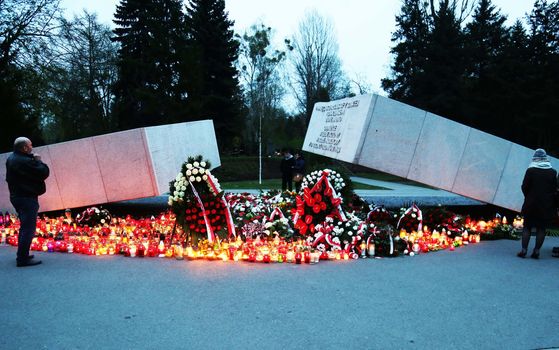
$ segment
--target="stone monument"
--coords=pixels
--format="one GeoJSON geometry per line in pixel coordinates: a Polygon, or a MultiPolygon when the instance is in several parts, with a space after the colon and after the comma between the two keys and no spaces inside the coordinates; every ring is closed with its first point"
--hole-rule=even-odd
{"type": "MultiPolygon", "coordinates": [[[[369,94],[315,105],[305,139],[303,150],[375,169],[474,199],[519,212],[524,198],[520,188],[524,174],[534,151],[506,140],[383,96],[369,94]]],[[[559,165],[559,160],[551,157],[552,166],[556,169],[559,165]]]]}
{"type": "MultiPolygon", "coordinates": [[[[156,196],[168,192],[169,183],[179,171],[182,164],[189,156],[202,155],[211,162],[214,168],[221,164],[212,120],[203,120],[194,122],[182,123],[135,129],[81,139],[34,148],[34,153],[41,155],[42,159],[50,168],[50,175],[46,182],[47,192],[39,198],[41,212],[93,205],[111,202],[156,196]]],[[[5,162],[10,153],[0,154],[0,210],[13,212],[9,197],[8,185],[5,181],[5,162]]]]}

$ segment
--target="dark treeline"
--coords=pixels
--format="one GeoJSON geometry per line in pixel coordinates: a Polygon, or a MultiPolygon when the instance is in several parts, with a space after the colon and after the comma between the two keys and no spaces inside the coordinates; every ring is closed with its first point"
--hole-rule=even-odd
{"type": "Polygon", "coordinates": [[[393,35],[394,46],[391,51],[394,56],[391,76],[382,81],[383,88],[388,92],[390,97],[531,148],[544,147],[552,154],[559,155],[559,4],[555,1],[536,0],[531,12],[523,20],[519,19],[510,27],[505,25],[506,18],[490,0],[480,0],[474,3],[466,0],[404,0],[397,21],[397,28],[393,35]]]}
{"type": "MultiPolygon", "coordinates": [[[[300,147],[314,103],[370,92],[369,84],[358,78],[349,79],[342,70],[332,22],[313,11],[306,13],[296,33],[280,48],[273,45],[273,29],[259,22],[244,33],[235,33],[223,0],[121,0],[114,9],[113,28],[99,22],[95,14],[85,12],[71,19],[65,18],[58,0],[2,0],[0,7],[0,153],[11,150],[14,138],[23,135],[31,137],[35,144],[59,142],[120,130],[178,122],[213,119],[221,153],[269,154],[279,147],[300,147]],[[295,112],[284,110],[284,98],[288,93],[292,96],[295,112]]],[[[393,38],[391,75],[381,83],[391,97],[530,147],[543,147],[553,154],[558,154],[558,118],[553,116],[558,109],[558,2],[537,0],[530,14],[509,27],[505,26],[505,18],[489,0],[403,0],[393,38]]]]}

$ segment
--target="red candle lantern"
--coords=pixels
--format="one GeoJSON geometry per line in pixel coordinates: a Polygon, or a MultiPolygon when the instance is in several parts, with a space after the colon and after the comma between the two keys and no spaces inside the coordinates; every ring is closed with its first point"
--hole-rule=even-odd
{"type": "Polygon", "coordinates": [[[304,255],[304,261],[305,263],[309,264],[311,259],[310,254],[310,253],[311,252],[305,251],[303,257],[304,255]]]}
{"type": "Polygon", "coordinates": [[[296,252],[298,253],[295,253],[295,263],[297,264],[301,264],[302,256],[300,252],[296,252]]]}
{"type": "Polygon", "coordinates": [[[248,261],[251,262],[255,262],[256,260],[256,253],[254,251],[250,251],[249,255],[248,256],[248,261]]]}

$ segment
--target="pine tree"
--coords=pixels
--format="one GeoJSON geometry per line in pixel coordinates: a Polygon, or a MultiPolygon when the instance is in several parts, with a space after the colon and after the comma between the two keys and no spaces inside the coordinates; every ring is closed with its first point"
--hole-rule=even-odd
{"type": "Polygon", "coordinates": [[[397,30],[394,32],[391,40],[397,44],[389,51],[395,56],[394,61],[391,67],[392,72],[392,76],[382,80],[382,86],[384,90],[388,92],[390,97],[400,101],[412,104],[418,102],[415,96],[417,88],[415,82],[416,75],[422,72],[426,57],[426,49],[427,39],[429,32],[426,9],[422,0],[403,0],[400,14],[396,16],[397,30]]]}
{"type": "Polygon", "coordinates": [[[545,147],[553,152],[559,145],[557,135],[559,131],[559,120],[556,115],[559,108],[559,3],[555,1],[537,0],[528,18],[529,22],[529,38],[528,45],[532,54],[530,61],[532,74],[527,87],[531,93],[531,111],[527,125],[531,138],[528,143],[534,147],[545,147]]]}
{"type": "Polygon", "coordinates": [[[186,26],[188,33],[189,60],[184,61],[189,74],[182,82],[188,91],[188,111],[190,116],[196,119],[213,119],[219,145],[223,148],[231,146],[233,138],[241,134],[240,103],[240,91],[238,81],[238,73],[235,65],[238,55],[239,43],[234,39],[233,21],[229,20],[225,8],[225,0],[190,0],[187,6],[186,13],[186,26]]]}
{"type": "Polygon", "coordinates": [[[495,101],[502,100],[501,94],[506,93],[507,84],[503,84],[498,78],[498,68],[502,63],[503,51],[507,38],[507,29],[504,25],[506,17],[500,14],[490,0],[480,0],[475,10],[472,21],[467,24],[465,31],[466,38],[465,42],[466,60],[464,107],[465,105],[464,115],[471,116],[470,125],[477,128],[483,129],[493,134],[505,137],[503,125],[509,117],[503,114],[502,106],[495,101]]]}
{"type": "Polygon", "coordinates": [[[463,95],[465,62],[464,51],[464,39],[460,20],[456,14],[456,8],[447,0],[440,0],[438,9],[430,14],[429,20],[431,29],[427,40],[426,51],[426,57],[424,68],[417,77],[418,90],[415,97],[420,107],[437,114],[459,122],[468,124],[463,111],[463,95]]]}
{"type": "Polygon", "coordinates": [[[162,124],[179,120],[183,116],[186,93],[180,89],[178,73],[181,60],[181,51],[185,43],[184,23],[180,0],[121,0],[117,6],[114,22],[117,26],[114,40],[120,43],[118,63],[119,75],[115,88],[115,105],[114,112],[120,129],[125,129],[162,124]]]}

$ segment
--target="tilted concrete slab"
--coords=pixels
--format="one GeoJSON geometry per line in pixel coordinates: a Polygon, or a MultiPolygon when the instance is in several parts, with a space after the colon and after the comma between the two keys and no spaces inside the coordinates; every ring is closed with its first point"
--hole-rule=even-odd
{"type": "MultiPolygon", "coordinates": [[[[391,99],[377,95],[364,95],[325,103],[316,103],[304,143],[303,150],[368,167],[449,191],[470,198],[520,212],[523,196],[520,188],[524,174],[535,151],[500,138],[391,99]],[[333,134],[326,133],[334,127],[345,133],[333,134]],[[329,118],[328,112],[336,110],[336,119],[329,118]],[[339,106],[355,106],[356,104],[362,108],[339,108],[339,106]],[[349,125],[364,125],[361,129],[347,127],[349,125]],[[329,145],[341,145],[336,149],[329,145]],[[351,147],[343,148],[349,142],[351,147]]],[[[549,157],[555,169],[559,164],[559,159],[549,157]]]]}
{"type": "Polygon", "coordinates": [[[469,135],[470,128],[450,120],[443,118],[431,113],[427,113],[417,144],[409,173],[407,174],[407,178],[420,182],[429,182],[435,187],[449,191],[451,191],[455,180],[469,135]],[[426,165],[435,160],[440,164],[440,168],[426,165]],[[445,145],[452,144],[454,147],[441,147],[441,144],[445,145]]]}
{"type": "MultiPolygon", "coordinates": [[[[41,211],[50,211],[161,195],[168,191],[168,183],[173,179],[188,156],[202,155],[212,163],[212,167],[220,167],[220,159],[212,120],[175,124],[135,129],[34,148],[34,153],[40,154],[44,162],[49,165],[51,173],[46,182],[47,192],[39,198],[41,211]]],[[[0,178],[0,210],[14,212],[9,200],[9,193],[5,177],[5,162],[10,153],[0,154],[0,178]]]]}

